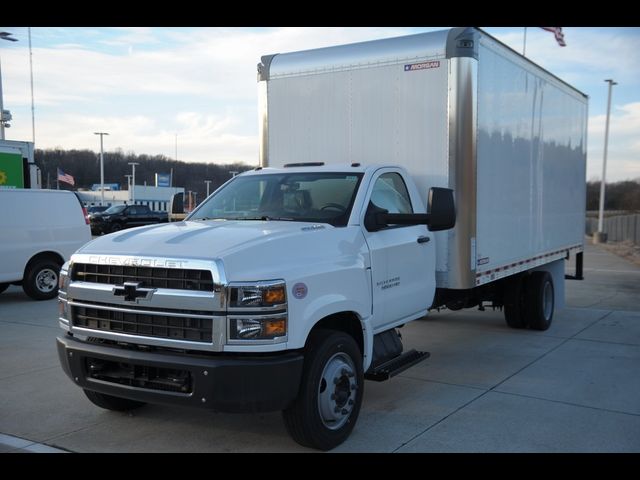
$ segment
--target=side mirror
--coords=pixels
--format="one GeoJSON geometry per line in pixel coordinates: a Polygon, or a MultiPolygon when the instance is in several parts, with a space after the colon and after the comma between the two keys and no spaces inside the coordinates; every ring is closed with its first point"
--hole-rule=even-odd
{"type": "Polygon", "coordinates": [[[429,219],[427,224],[429,231],[438,231],[451,229],[455,226],[456,220],[456,212],[455,208],[453,190],[447,188],[433,187],[429,190],[428,201],[428,205],[429,219]]]}
{"type": "Polygon", "coordinates": [[[381,230],[388,226],[386,219],[386,215],[388,214],[388,210],[378,207],[370,201],[367,210],[365,214],[364,225],[367,231],[372,232],[381,230]]]}
{"type": "Polygon", "coordinates": [[[438,231],[450,229],[455,226],[456,218],[456,214],[453,194],[453,190],[445,188],[434,187],[430,189],[428,199],[428,214],[419,213],[403,214],[389,213],[386,209],[379,208],[370,202],[369,206],[365,215],[365,228],[369,231],[378,231],[390,225],[426,225],[430,231],[438,231]]]}
{"type": "Polygon", "coordinates": [[[184,214],[184,193],[180,192],[182,193],[177,193],[172,196],[170,202],[170,213],[175,214],[184,214]]]}

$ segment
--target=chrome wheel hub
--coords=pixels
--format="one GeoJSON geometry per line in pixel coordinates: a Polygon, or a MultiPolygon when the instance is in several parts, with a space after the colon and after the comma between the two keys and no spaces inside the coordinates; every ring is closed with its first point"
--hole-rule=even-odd
{"type": "Polygon", "coordinates": [[[318,407],[323,424],[329,429],[334,430],[341,428],[347,421],[355,404],[358,386],[356,376],[356,368],[351,358],[347,354],[340,352],[331,357],[324,367],[318,388],[318,407]]]}
{"type": "Polygon", "coordinates": [[[37,287],[40,292],[47,293],[52,291],[56,288],[58,281],[58,276],[56,272],[51,269],[42,269],[37,275],[35,281],[37,287]]]}

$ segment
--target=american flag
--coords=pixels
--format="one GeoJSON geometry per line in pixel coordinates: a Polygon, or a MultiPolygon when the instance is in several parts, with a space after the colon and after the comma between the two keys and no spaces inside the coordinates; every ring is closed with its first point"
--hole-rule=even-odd
{"type": "Polygon", "coordinates": [[[57,170],[57,180],[60,181],[73,185],[75,185],[74,179],[71,175],[67,174],[65,174],[59,167],[57,170]]]}
{"type": "Polygon", "coordinates": [[[557,41],[559,45],[563,47],[567,45],[566,44],[564,40],[564,35],[562,31],[562,27],[539,27],[550,32],[554,33],[556,41],[557,41]]]}

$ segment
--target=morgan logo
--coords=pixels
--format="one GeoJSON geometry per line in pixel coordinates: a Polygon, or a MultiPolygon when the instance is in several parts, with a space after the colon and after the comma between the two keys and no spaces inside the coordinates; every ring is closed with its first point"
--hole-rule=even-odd
{"type": "Polygon", "coordinates": [[[408,64],[404,65],[404,72],[422,70],[426,69],[437,68],[440,66],[440,61],[428,61],[430,62],[425,62],[413,64],[408,64]]]}

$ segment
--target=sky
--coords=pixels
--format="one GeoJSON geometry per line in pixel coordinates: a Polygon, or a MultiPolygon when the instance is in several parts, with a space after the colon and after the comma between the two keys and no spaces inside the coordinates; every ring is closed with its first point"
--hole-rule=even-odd
{"type": "MultiPolygon", "coordinates": [[[[36,148],[90,149],[99,152],[99,138],[94,132],[109,132],[104,138],[105,151],[121,150],[138,154],[160,154],[174,158],[184,161],[258,164],[258,125],[256,65],[262,55],[315,48],[437,30],[444,27],[332,27],[207,28],[197,27],[86,27],[33,27],[32,31],[36,148]]],[[[605,28],[563,27],[567,47],[558,47],[553,34],[537,27],[528,27],[526,56],[589,96],[587,180],[601,179],[608,86],[604,79],[612,78],[619,84],[613,87],[607,170],[607,182],[640,178],[640,28],[605,28]]],[[[32,140],[30,73],[27,27],[0,27],[0,31],[9,31],[18,42],[0,41],[4,108],[12,113],[11,127],[5,131],[7,140],[32,140]]],[[[522,52],[524,27],[481,27],[517,51],[522,52]]]]}

